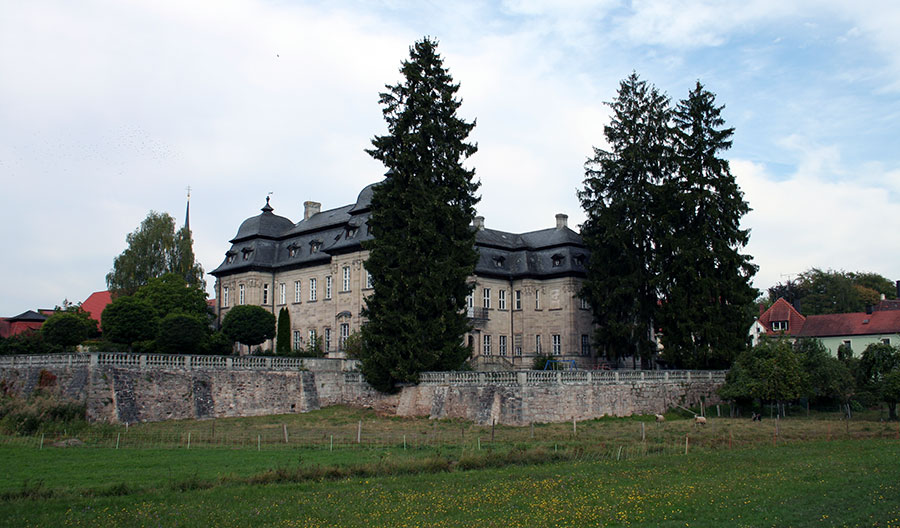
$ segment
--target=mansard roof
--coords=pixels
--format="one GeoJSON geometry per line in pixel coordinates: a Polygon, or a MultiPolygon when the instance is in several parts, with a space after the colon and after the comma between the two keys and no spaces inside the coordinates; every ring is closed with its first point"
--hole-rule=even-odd
{"type": "MultiPolygon", "coordinates": [[[[328,262],[332,256],[360,250],[364,241],[373,239],[367,227],[374,184],[363,188],[354,204],[319,212],[294,224],[285,218],[276,216],[264,207],[261,215],[245,220],[226,255],[225,259],[211,274],[218,277],[246,271],[272,271],[294,269],[328,262]]],[[[477,275],[504,278],[546,277],[585,274],[588,253],[579,235],[565,226],[519,234],[480,228],[476,233],[476,247],[480,256],[475,269],[477,275]]]]}
{"type": "Polygon", "coordinates": [[[240,225],[237,235],[230,241],[233,243],[255,237],[260,237],[275,238],[282,234],[285,230],[293,226],[293,222],[289,219],[281,216],[275,215],[267,197],[266,204],[261,208],[262,214],[247,219],[240,225]]]}

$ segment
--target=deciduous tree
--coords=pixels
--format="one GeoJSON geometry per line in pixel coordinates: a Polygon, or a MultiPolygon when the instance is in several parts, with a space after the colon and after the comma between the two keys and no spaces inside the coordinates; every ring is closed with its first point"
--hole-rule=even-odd
{"type": "MultiPolygon", "coordinates": [[[[50,344],[58,345],[64,348],[73,347],[83,342],[89,335],[90,326],[85,319],[71,312],[59,311],[48,317],[41,327],[41,332],[45,340],[50,344]]],[[[94,324],[96,329],[96,322],[91,320],[94,324]]]]}
{"type": "Polygon", "coordinates": [[[381,391],[394,392],[397,383],[417,381],[419,372],[430,370],[448,370],[460,367],[471,352],[462,342],[469,325],[464,311],[465,299],[471,289],[466,279],[473,273],[477,256],[474,249],[474,232],[470,226],[478,199],[475,194],[479,184],[473,180],[474,171],[463,166],[463,161],[475,153],[478,147],[466,141],[475,125],[458,117],[457,111],[461,104],[456,95],[458,89],[437,51],[437,41],[426,38],[410,47],[410,58],[401,65],[404,82],[388,87],[380,96],[389,133],[374,138],[369,154],[384,164],[388,171],[385,179],[374,188],[369,222],[374,240],[366,246],[370,253],[366,267],[373,277],[374,290],[363,313],[368,319],[362,330],[361,370],[370,384],[381,391]]]}
{"type": "Polygon", "coordinates": [[[102,314],[102,325],[103,337],[108,341],[125,345],[131,350],[135,342],[152,340],[156,337],[158,326],[158,317],[155,311],[146,301],[133,297],[119,297],[106,306],[102,314]]]}
{"type": "Polygon", "coordinates": [[[250,305],[240,305],[229,309],[222,321],[222,332],[234,341],[250,346],[258,345],[274,337],[276,320],[275,316],[260,306],[250,305]]]}
{"type": "Polygon", "coordinates": [[[168,214],[151,211],[146,218],[136,230],[126,236],[127,248],[114,261],[113,268],[106,277],[108,288],[116,295],[131,295],[152,278],[160,277],[167,273],[174,273],[184,278],[189,284],[203,286],[203,268],[194,261],[190,231],[184,228],[176,232],[174,219],[168,214]]]}

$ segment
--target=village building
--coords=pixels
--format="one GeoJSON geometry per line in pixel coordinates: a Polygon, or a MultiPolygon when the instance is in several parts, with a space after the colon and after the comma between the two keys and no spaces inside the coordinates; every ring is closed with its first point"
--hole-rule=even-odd
{"type": "MultiPolygon", "coordinates": [[[[277,316],[282,307],[290,312],[292,348],[297,349],[319,336],[328,356],[341,357],[346,339],[363,325],[361,313],[367,296],[372,292],[372,280],[365,268],[368,253],[362,245],[372,237],[367,227],[373,184],[363,189],[354,203],[322,212],[319,202],[305,201],[303,217],[298,223],[275,213],[267,198],[261,213],[242,222],[222,263],[210,273],[215,277],[216,312],[219,323],[230,308],[244,304],[260,305],[277,316]]],[[[558,214],[554,227],[527,233],[511,233],[485,228],[483,217],[476,217],[473,227],[479,256],[472,279],[473,290],[467,301],[467,312],[473,327],[464,339],[471,345],[474,362],[481,368],[530,369],[537,354],[550,355],[586,368],[595,364],[595,354],[591,347],[592,319],[590,307],[577,296],[586,273],[588,253],[579,234],[568,227],[566,215],[558,214]]]]}

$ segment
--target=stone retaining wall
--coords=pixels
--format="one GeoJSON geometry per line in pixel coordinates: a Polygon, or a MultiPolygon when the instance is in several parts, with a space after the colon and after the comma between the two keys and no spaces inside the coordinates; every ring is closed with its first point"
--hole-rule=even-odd
{"type": "Polygon", "coordinates": [[[141,355],[92,353],[48,356],[15,356],[0,358],[0,381],[6,391],[26,396],[42,385],[68,398],[86,403],[89,420],[122,423],[176,419],[249,416],[305,412],[336,404],[372,408],[381,413],[400,416],[429,416],[433,418],[462,418],[485,424],[493,422],[512,425],[592,419],[607,415],[624,416],[632,414],[662,412],[676,405],[714,404],[719,401],[715,391],[724,381],[724,372],[685,371],[451,372],[424,373],[420,384],[403,388],[397,395],[384,395],[371,388],[354,369],[357,363],[346,360],[301,360],[294,358],[141,355]]]}

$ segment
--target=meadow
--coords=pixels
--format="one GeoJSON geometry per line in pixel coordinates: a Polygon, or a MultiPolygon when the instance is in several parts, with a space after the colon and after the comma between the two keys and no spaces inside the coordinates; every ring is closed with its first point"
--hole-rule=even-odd
{"type": "Polygon", "coordinates": [[[25,526],[667,526],[900,526],[900,443],[897,423],[880,422],[875,414],[848,422],[834,413],[759,422],[713,416],[704,428],[674,413],[661,425],[642,417],[520,427],[485,426],[450,420],[384,418],[370,412],[337,407],[301,415],[142,424],[130,427],[90,426],[74,434],[43,433],[43,444],[38,437],[0,437],[0,526],[25,526]],[[52,447],[63,436],[76,436],[86,444],[79,447],[52,447]]]}

